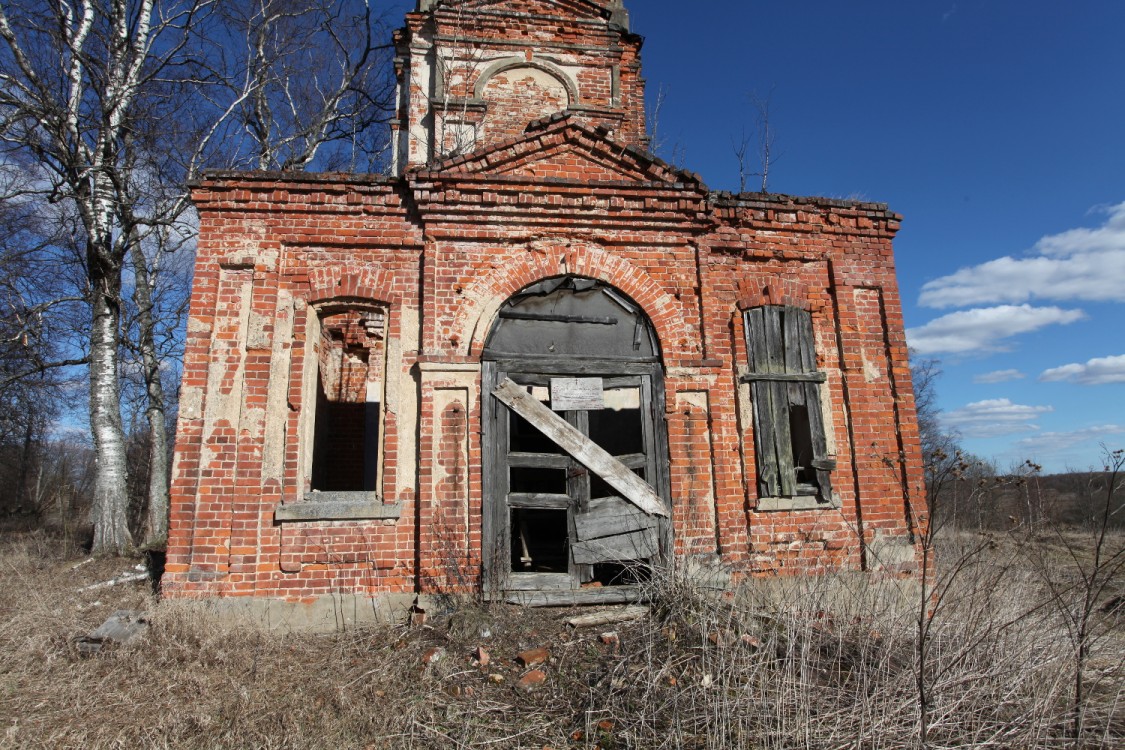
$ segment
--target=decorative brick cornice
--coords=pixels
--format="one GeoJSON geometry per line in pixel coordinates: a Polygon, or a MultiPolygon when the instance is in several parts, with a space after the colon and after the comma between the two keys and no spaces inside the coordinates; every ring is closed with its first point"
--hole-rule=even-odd
{"type": "Polygon", "coordinates": [[[817,197],[766,193],[745,193],[737,195],[717,191],[709,195],[709,204],[717,223],[737,229],[751,230],[794,231],[803,233],[816,232],[869,235],[890,238],[899,230],[903,216],[890,211],[886,203],[854,201],[817,197]]]}

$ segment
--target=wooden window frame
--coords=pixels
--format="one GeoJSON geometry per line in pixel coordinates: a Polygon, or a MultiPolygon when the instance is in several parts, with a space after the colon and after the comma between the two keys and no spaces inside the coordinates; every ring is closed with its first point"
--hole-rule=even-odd
{"type": "Polygon", "coordinates": [[[790,306],[767,305],[746,309],[743,314],[748,370],[739,380],[750,388],[757,471],[758,510],[800,510],[839,507],[832,489],[831,474],[837,464],[829,452],[821,389],[828,378],[817,368],[812,316],[807,310],[790,306]],[[792,429],[795,425],[801,427],[808,441],[801,448],[808,451],[807,465],[798,465],[792,429]]]}

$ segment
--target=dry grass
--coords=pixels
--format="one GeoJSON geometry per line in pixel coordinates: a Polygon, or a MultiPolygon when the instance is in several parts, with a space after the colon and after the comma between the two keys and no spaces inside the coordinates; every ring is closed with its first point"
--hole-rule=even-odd
{"type": "MultiPolygon", "coordinates": [[[[619,627],[620,646],[606,645],[595,631],[567,631],[562,611],[472,605],[428,628],[377,627],[326,635],[276,635],[245,624],[218,625],[195,604],[154,602],[141,583],[88,592],[77,590],[130,567],[121,561],[99,561],[72,568],[81,559],[41,533],[7,534],[0,543],[0,747],[101,748],[604,748],[902,748],[917,747],[916,600],[867,586],[860,577],[793,580],[723,596],[671,575],[654,585],[652,617],[619,627]],[[72,643],[119,608],[148,609],[153,625],[144,642],[82,658],[72,643]],[[524,672],[513,659],[523,649],[542,646],[553,653],[543,688],[525,695],[513,687],[524,672]],[[492,663],[484,670],[469,661],[477,644],[490,649],[492,663]],[[423,669],[423,653],[438,646],[447,657],[423,669]]],[[[1035,575],[1020,566],[1017,545],[1002,540],[965,566],[936,610],[925,674],[931,693],[931,748],[1063,748],[1070,682],[1068,644],[1049,607],[1037,607],[1035,575]]],[[[1125,745],[1121,631],[1110,627],[1091,664],[1099,685],[1088,706],[1086,748],[1111,748],[1125,745]]],[[[942,552],[946,560],[979,546],[977,537],[942,552]]]]}

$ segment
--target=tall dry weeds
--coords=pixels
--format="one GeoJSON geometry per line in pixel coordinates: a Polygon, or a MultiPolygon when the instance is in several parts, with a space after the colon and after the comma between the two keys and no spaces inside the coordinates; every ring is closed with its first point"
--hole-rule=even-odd
{"type": "MultiPolygon", "coordinates": [[[[750,584],[731,594],[709,589],[674,571],[652,581],[650,617],[615,628],[618,642],[603,643],[600,631],[567,630],[564,612],[461,601],[457,616],[422,629],[390,625],[322,635],[271,634],[250,623],[218,622],[204,604],[155,602],[139,583],[82,593],[77,589],[120,572],[121,561],[99,561],[72,568],[81,559],[39,533],[5,538],[0,543],[0,745],[6,748],[584,748],[752,748],[756,750],[918,747],[916,586],[846,574],[750,584]],[[79,656],[72,639],[89,631],[120,607],[148,609],[153,625],[145,641],[90,657],[79,656]],[[520,650],[547,646],[552,656],[542,688],[526,694],[513,686],[527,670],[513,661],[520,650]],[[485,669],[469,659],[478,644],[492,652],[485,669]],[[424,667],[422,655],[440,646],[446,657],[424,667]]],[[[950,535],[937,554],[939,567],[972,551],[933,612],[924,678],[930,698],[928,746],[935,748],[1056,748],[1067,740],[1072,678],[1071,644],[1057,611],[1043,604],[1043,586],[1013,538],[950,535]]],[[[1096,643],[1097,689],[1087,693],[1084,742],[1089,749],[1125,746],[1122,702],[1121,633],[1096,643]]]]}

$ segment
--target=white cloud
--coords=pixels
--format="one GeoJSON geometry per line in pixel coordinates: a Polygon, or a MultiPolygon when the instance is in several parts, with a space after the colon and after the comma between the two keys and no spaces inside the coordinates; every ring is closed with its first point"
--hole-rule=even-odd
{"type": "Polygon", "coordinates": [[[1090,427],[1074,431],[1060,432],[1047,432],[1019,440],[1016,444],[1022,451],[1048,455],[1055,453],[1060,453],[1076,446],[1104,439],[1108,436],[1125,434],[1125,426],[1109,424],[1090,427]]]}
{"type": "Polygon", "coordinates": [[[1036,406],[1016,404],[1006,398],[987,400],[971,403],[959,409],[941,414],[941,421],[946,427],[959,431],[963,436],[983,438],[1014,434],[1038,429],[1033,422],[1040,415],[1054,411],[1052,406],[1036,406]]]}
{"type": "Polygon", "coordinates": [[[1005,369],[981,374],[974,377],[973,382],[979,384],[995,384],[1014,381],[1022,379],[1026,377],[1024,373],[1016,369],[1005,369]]]}
{"type": "Polygon", "coordinates": [[[1089,359],[1085,364],[1077,363],[1069,364],[1046,370],[1040,376],[1039,380],[1049,382],[1070,381],[1083,385],[1097,385],[1113,383],[1125,383],[1125,355],[1089,359]]]}
{"type": "Polygon", "coordinates": [[[1007,256],[972,267],[963,268],[952,274],[926,283],[922,288],[918,304],[934,308],[962,307],[976,305],[1025,302],[1035,299],[1125,302],[1125,210],[1125,202],[1103,209],[1109,216],[1102,226],[1093,229],[1079,228],[1044,237],[1035,244],[1030,257],[1018,258],[1007,256]]]}
{"type": "Polygon", "coordinates": [[[1026,304],[1017,306],[1006,305],[988,308],[981,308],[947,314],[919,327],[906,330],[909,345],[921,354],[986,352],[1005,350],[1002,341],[1014,335],[1031,332],[1050,325],[1072,323],[1084,318],[1085,314],[1080,310],[1066,310],[1056,307],[1034,307],[1026,304]]]}

